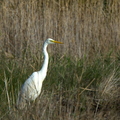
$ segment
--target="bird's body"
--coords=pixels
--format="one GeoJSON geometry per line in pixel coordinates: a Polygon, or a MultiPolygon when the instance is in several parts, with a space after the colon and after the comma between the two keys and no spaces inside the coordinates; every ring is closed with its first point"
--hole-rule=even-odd
{"type": "Polygon", "coordinates": [[[54,40],[50,38],[48,38],[44,43],[43,48],[44,60],[43,65],[40,71],[34,72],[32,74],[25,82],[22,86],[17,100],[17,108],[21,109],[24,108],[27,102],[34,101],[40,94],[42,86],[43,80],[45,79],[47,72],[49,57],[47,52],[47,48],[48,44],[51,44],[58,43],[62,44],[62,42],[59,42],[54,40]]]}

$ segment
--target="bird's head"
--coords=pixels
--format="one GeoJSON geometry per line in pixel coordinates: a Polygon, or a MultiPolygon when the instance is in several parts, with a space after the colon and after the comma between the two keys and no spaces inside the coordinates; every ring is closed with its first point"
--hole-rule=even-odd
{"type": "Polygon", "coordinates": [[[56,44],[54,43],[64,44],[62,42],[56,41],[50,38],[48,38],[45,42],[48,44],[56,44]]]}

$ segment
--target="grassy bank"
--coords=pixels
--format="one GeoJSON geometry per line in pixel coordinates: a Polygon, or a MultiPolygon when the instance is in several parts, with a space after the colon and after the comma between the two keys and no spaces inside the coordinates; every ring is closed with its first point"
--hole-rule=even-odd
{"type": "Polygon", "coordinates": [[[1,111],[0,115],[1,119],[22,119],[20,120],[28,119],[32,119],[37,120],[41,119],[45,120],[48,119],[52,120],[61,119],[72,119],[76,120],[80,119],[82,120],[86,119],[93,120],[93,119],[98,120],[108,119],[113,120],[119,118],[119,107],[120,109],[119,102],[119,96],[120,88],[119,90],[120,73],[119,58],[112,58],[109,55],[104,58],[97,58],[90,62],[85,59],[87,58],[75,60],[73,58],[65,57],[65,56],[61,58],[59,57],[54,60],[54,57],[51,56],[50,61],[48,73],[46,80],[44,82],[41,94],[34,103],[33,102],[28,110],[19,111],[14,108],[19,89],[21,85],[28,76],[35,70],[32,68],[36,68],[36,70],[39,70],[38,66],[40,66],[38,61],[34,61],[35,63],[30,68],[31,64],[28,64],[24,66],[19,66],[15,60],[5,61],[6,65],[2,63],[0,74],[1,75],[0,90],[1,97],[0,99],[1,107],[1,111]]]}

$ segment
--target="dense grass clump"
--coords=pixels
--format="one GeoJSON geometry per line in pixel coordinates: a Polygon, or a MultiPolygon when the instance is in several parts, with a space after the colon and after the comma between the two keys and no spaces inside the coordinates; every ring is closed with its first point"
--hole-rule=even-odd
{"type": "MultiPolygon", "coordinates": [[[[102,120],[105,116],[111,119],[109,113],[116,119],[118,118],[119,108],[119,80],[120,76],[119,72],[120,70],[119,63],[119,59],[115,58],[108,57],[102,58],[97,58],[90,62],[85,59],[80,59],[76,60],[65,56],[61,58],[56,58],[56,61],[51,55],[50,62],[47,77],[44,82],[41,94],[34,103],[32,103],[28,110],[20,111],[15,110],[16,98],[21,85],[28,77],[33,71],[33,68],[29,68],[30,64],[27,65],[28,67],[18,66],[15,60],[6,60],[6,65],[1,65],[1,79],[0,87],[1,97],[0,101],[2,110],[1,111],[1,118],[8,119],[8,118],[13,119],[18,119],[21,115],[21,119],[49,119],[53,120],[58,119],[95,119],[99,116],[102,120]],[[12,65],[12,70],[10,69],[12,65]]],[[[38,65],[37,61],[33,61],[38,65]]],[[[37,66],[36,65],[32,67],[36,67],[37,66]]]]}

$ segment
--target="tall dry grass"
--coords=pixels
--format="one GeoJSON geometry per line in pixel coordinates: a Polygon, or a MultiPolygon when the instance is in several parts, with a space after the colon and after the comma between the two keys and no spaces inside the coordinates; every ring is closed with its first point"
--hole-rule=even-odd
{"type": "MultiPolygon", "coordinates": [[[[30,53],[26,55],[30,56],[28,57],[38,54],[38,51],[41,50],[41,45],[46,38],[50,37],[60,41],[64,41],[64,46],[57,46],[61,54],[72,55],[79,57],[87,56],[88,57],[93,57],[95,54],[100,55],[109,51],[112,50],[116,52],[120,49],[120,40],[119,42],[120,34],[119,30],[120,26],[120,18],[119,14],[120,8],[119,6],[120,4],[119,0],[93,0],[89,1],[89,0],[85,1],[81,0],[74,1],[70,0],[64,1],[51,0],[53,1],[46,0],[42,1],[36,0],[30,0],[26,1],[20,0],[21,1],[12,0],[8,1],[6,0],[1,2],[1,19],[0,24],[1,22],[1,36],[0,34],[1,44],[0,49],[6,52],[13,54],[15,57],[20,58],[23,54],[30,53]]],[[[56,49],[52,48],[52,54],[56,49]]]]}

